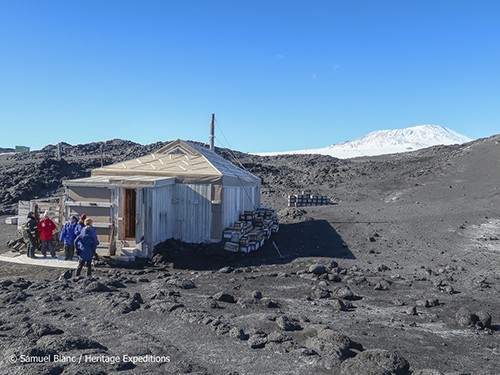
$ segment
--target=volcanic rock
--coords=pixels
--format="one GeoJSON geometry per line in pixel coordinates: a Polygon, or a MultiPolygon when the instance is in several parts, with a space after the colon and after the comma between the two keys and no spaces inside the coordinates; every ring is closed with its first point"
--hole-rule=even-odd
{"type": "Polygon", "coordinates": [[[345,375],[408,375],[409,373],[410,366],[406,359],[404,358],[397,352],[379,349],[371,349],[360,353],[354,358],[348,360],[342,363],[340,374],[345,375]]]}
{"type": "Polygon", "coordinates": [[[211,297],[217,301],[229,303],[236,303],[234,296],[228,293],[222,292],[220,292],[215,294],[211,297]]]}
{"type": "Polygon", "coordinates": [[[319,276],[327,272],[325,265],[321,264],[314,264],[309,266],[308,271],[310,273],[312,273],[319,276]]]}
{"type": "Polygon", "coordinates": [[[279,316],[276,320],[276,324],[284,331],[293,331],[300,330],[303,328],[296,322],[295,322],[289,318],[285,315],[281,316],[279,316]]]}

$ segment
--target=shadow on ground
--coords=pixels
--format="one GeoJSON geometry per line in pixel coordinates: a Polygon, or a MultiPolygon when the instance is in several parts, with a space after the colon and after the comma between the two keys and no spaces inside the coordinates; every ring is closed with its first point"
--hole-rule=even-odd
{"type": "Polygon", "coordinates": [[[155,249],[155,253],[163,257],[163,261],[172,264],[175,269],[206,270],[217,270],[225,266],[242,267],[278,264],[285,264],[301,257],[325,257],[349,259],[355,259],[354,255],[338,233],[327,220],[311,220],[295,223],[281,224],[279,232],[274,234],[263,247],[256,251],[247,254],[230,252],[223,249],[221,244],[199,245],[192,245],[170,240],[158,245],[155,249]],[[273,240],[276,246],[273,245],[273,240]]]}

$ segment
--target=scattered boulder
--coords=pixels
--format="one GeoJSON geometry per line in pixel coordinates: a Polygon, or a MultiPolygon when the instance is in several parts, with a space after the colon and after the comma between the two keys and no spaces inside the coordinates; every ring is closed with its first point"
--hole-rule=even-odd
{"type": "Polygon", "coordinates": [[[126,285],[119,280],[117,279],[111,279],[106,282],[106,286],[107,285],[111,287],[118,288],[126,288],[126,285]]]}
{"type": "Polygon", "coordinates": [[[340,370],[340,375],[350,375],[354,374],[359,375],[408,375],[409,373],[410,366],[407,360],[396,351],[391,351],[379,349],[373,349],[361,352],[357,356],[342,363],[340,370]]]}
{"type": "Polygon", "coordinates": [[[195,283],[191,280],[187,279],[183,279],[174,278],[167,280],[166,284],[176,286],[182,289],[192,289],[196,287],[195,283]]]}
{"type": "Polygon", "coordinates": [[[277,318],[276,319],[276,324],[284,331],[293,331],[300,330],[303,328],[298,323],[292,320],[288,317],[289,316],[284,315],[277,318]]]}
{"type": "Polygon", "coordinates": [[[256,290],[252,291],[252,297],[255,299],[260,299],[258,300],[262,299],[263,295],[261,291],[259,290],[256,290]]]}
{"type": "Polygon", "coordinates": [[[331,292],[328,290],[327,290],[320,288],[315,288],[313,291],[312,296],[313,298],[322,299],[330,298],[331,296],[331,292]]]}
{"type": "Polygon", "coordinates": [[[170,301],[164,300],[166,301],[161,301],[151,304],[150,309],[152,311],[162,314],[169,312],[172,312],[185,306],[181,303],[179,303],[174,301],[170,301]]]}
{"type": "Polygon", "coordinates": [[[288,207],[278,211],[278,216],[282,219],[295,219],[300,218],[308,213],[304,210],[296,207],[288,207]]]}
{"type": "Polygon", "coordinates": [[[419,307],[430,307],[428,301],[429,300],[424,299],[420,299],[415,301],[415,305],[419,307]]]}
{"type": "Polygon", "coordinates": [[[69,269],[65,271],[60,275],[59,280],[68,280],[72,278],[73,276],[73,270],[71,269],[69,269]]]}
{"type": "Polygon", "coordinates": [[[8,287],[13,284],[13,281],[10,279],[2,279],[4,280],[0,280],[0,286],[3,287],[8,287]]]}
{"type": "Polygon", "coordinates": [[[144,302],[142,297],[140,293],[138,292],[137,292],[133,295],[132,299],[138,302],[139,304],[143,304],[144,302]]]}
{"type": "Polygon", "coordinates": [[[131,295],[127,292],[122,292],[109,296],[104,296],[105,301],[113,311],[116,311],[125,314],[139,309],[144,302],[142,297],[140,293],[135,293],[131,295]]]}
{"type": "Polygon", "coordinates": [[[200,303],[202,307],[213,309],[219,309],[223,308],[217,303],[217,301],[211,298],[209,298],[204,300],[200,303]]]}
{"type": "Polygon", "coordinates": [[[23,290],[27,289],[32,283],[31,281],[28,281],[23,278],[19,278],[15,280],[15,282],[11,285],[14,287],[23,290]]]}
{"type": "Polygon", "coordinates": [[[3,302],[4,304],[9,305],[15,305],[19,302],[25,302],[27,298],[31,296],[32,295],[25,293],[27,292],[20,290],[22,291],[17,291],[11,292],[3,296],[2,295],[3,302]]]}
{"type": "Polygon", "coordinates": [[[268,340],[267,341],[267,336],[264,334],[253,334],[253,335],[249,337],[248,341],[249,345],[252,349],[264,348],[268,340]]]}
{"type": "Polygon", "coordinates": [[[222,273],[230,273],[234,271],[234,268],[230,266],[227,266],[222,268],[217,272],[222,273]]]}
{"type": "Polygon", "coordinates": [[[332,343],[334,342],[338,344],[342,344],[346,349],[353,349],[359,351],[363,351],[363,345],[353,340],[347,336],[337,332],[330,328],[326,328],[321,330],[317,333],[318,338],[325,340],[332,343]]]}
{"type": "Polygon", "coordinates": [[[337,282],[341,282],[342,280],[338,273],[330,273],[332,274],[328,274],[328,280],[330,281],[337,282]]]}
{"type": "Polygon", "coordinates": [[[280,331],[274,331],[270,333],[267,338],[269,342],[277,343],[281,343],[292,340],[291,339],[291,338],[287,336],[280,331]]]}
{"type": "Polygon", "coordinates": [[[328,282],[325,280],[320,281],[317,285],[317,289],[318,288],[326,290],[328,286],[328,282]]]}
{"type": "Polygon", "coordinates": [[[224,335],[229,333],[231,328],[226,324],[221,324],[216,327],[215,332],[218,335],[224,335]]]}
{"type": "Polygon", "coordinates": [[[234,296],[228,293],[222,292],[220,292],[213,295],[212,298],[217,301],[229,303],[236,303],[234,296]]]}
{"type": "Polygon", "coordinates": [[[58,328],[52,326],[48,324],[33,324],[31,327],[35,335],[39,338],[43,336],[52,335],[59,335],[64,333],[64,331],[58,328]]]}
{"type": "Polygon", "coordinates": [[[338,368],[343,361],[351,355],[349,349],[340,344],[316,337],[311,337],[306,339],[305,343],[305,347],[310,350],[316,353],[320,354],[323,359],[320,364],[327,369],[338,368]]]}
{"type": "Polygon", "coordinates": [[[355,299],[355,295],[354,293],[349,286],[344,286],[337,288],[334,292],[334,293],[337,297],[342,299],[351,300],[355,299]]]}
{"type": "Polygon", "coordinates": [[[438,298],[432,298],[427,300],[428,302],[428,306],[431,307],[439,306],[440,303],[438,298]]]}
{"type": "Polygon", "coordinates": [[[487,312],[482,310],[477,312],[476,313],[475,315],[477,316],[478,320],[475,324],[481,328],[486,329],[491,327],[492,320],[491,315],[487,312]]]}
{"type": "Polygon", "coordinates": [[[249,308],[253,305],[257,303],[258,303],[259,300],[252,298],[239,298],[237,301],[237,303],[240,307],[245,309],[249,308]]]}
{"type": "Polygon", "coordinates": [[[249,339],[249,335],[245,333],[243,329],[236,327],[232,327],[229,332],[229,336],[232,337],[236,338],[240,340],[247,340],[249,339]]]}
{"type": "Polygon", "coordinates": [[[93,292],[109,292],[110,290],[107,286],[100,282],[96,281],[90,281],[89,283],[84,286],[84,291],[92,293],[93,292]]]}
{"type": "Polygon", "coordinates": [[[409,315],[413,315],[411,316],[417,315],[417,308],[416,306],[412,306],[408,308],[405,311],[406,314],[409,315]]]}
{"type": "Polygon", "coordinates": [[[416,306],[430,308],[430,307],[434,307],[439,305],[439,300],[436,298],[433,298],[429,299],[422,299],[415,301],[416,306]]]}
{"type": "Polygon", "coordinates": [[[275,301],[269,298],[263,298],[260,300],[262,304],[268,308],[276,308],[280,307],[278,302],[275,301]]]}
{"type": "Polygon", "coordinates": [[[331,303],[333,310],[337,312],[338,311],[347,311],[347,307],[345,303],[341,300],[336,298],[334,298],[331,303]]]}
{"type": "Polygon", "coordinates": [[[312,273],[319,276],[327,272],[325,265],[321,264],[313,264],[309,266],[308,271],[310,273],[312,273]]]}
{"type": "Polygon", "coordinates": [[[471,311],[464,307],[461,307],[456,313],[455,315],[455,319],[458,325],[466,327],[475,325],[479,320],[479,318],[475,313],[474,315],[471,311]]]}

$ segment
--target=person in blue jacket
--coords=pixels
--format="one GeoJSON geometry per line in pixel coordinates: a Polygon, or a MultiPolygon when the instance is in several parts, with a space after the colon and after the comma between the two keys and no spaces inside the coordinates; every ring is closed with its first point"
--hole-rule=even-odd
{"type": "Polygon", "coordinates": [[[97,245],[95,246],[99,245],[98,236],[97,238],[97,233],[96,229],[92,226],[93,222],[92,219],[88,218],[86,218],[84,224],[85,224],[85,228],[90,227],[91,229],[91,233],[95,240],[97,245]]]}
{"type": "Polygon", "coordinates": [[[75,227],[75,236],[76,236],[80,235],[82,230],[85,226],[85,220],[87,219],[87,215],[86,214],[82,214],[80,218],[75,227]]]}
{"type": "Polygon", "coordinates": [[[74,215],[69,220],[64,226],[61,232],[60,238],[60,242],[64,242],[65,260],[72,260],[74,255],[74,242],[76,238],[76,234],[75,232],[76,226],[78,222],[78,217],[74,215]]]}
{"type": "Polygon", "coordinates": [[[76,276],[80,276],[82,270],[84,266],[87,266],[87,276],[91,277],[92,269],[92,260],[96,252],[97,247],[98,243],[92,234],[92,226],[86,226],[82,231],[82,232],[75,240],[75,246],[77,253],[79,256],[79,263],[76,270],[76,276]]]}

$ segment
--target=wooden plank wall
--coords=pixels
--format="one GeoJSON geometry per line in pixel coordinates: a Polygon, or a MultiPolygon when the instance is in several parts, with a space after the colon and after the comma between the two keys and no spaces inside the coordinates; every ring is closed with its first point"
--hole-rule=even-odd
{"type": "Polygon", "coordinates": [[[64,223],[64,215],[62,211],[61,198],[57,197],[53,197],[55,198],[39,199],[28,201],[18,201],[18,230],[22,230],[22,228],[27,221],[27,216],[30,211],[36,212],[39,218],[43,217],[45,211],[49,211],[49,217],[54,221],[59,231],[64,223]]]}

